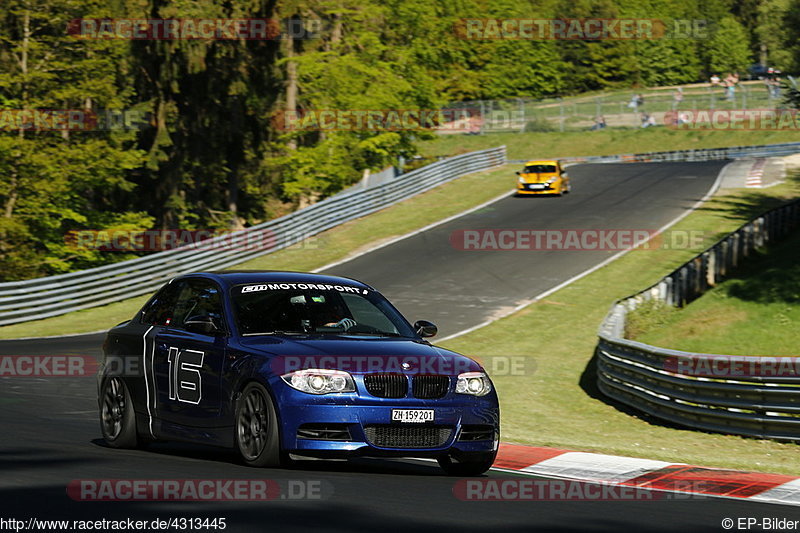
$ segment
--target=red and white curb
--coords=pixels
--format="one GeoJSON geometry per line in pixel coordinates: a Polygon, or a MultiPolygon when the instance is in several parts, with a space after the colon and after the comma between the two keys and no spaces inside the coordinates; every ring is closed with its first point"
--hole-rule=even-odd
{"type": "Polygon", "coordinates": [[[708,468],[683,464],[643,459],[501,443],[497,458],[492,468],[496,470],[538,475],[555,478],[667,491],[790,505],[800,505],[800,478],[786,475],[708,468]],[[676,487],[691,487],[691,490],[676,490],[676,487]]]}
{"type": "Polygon", "coordinates": [[[746,181],[746,188],[760,188],[763,184],[763,179],[764,168],[766,164],[766,158],[757,158],[755,161],[748,174],[746,181]]]}

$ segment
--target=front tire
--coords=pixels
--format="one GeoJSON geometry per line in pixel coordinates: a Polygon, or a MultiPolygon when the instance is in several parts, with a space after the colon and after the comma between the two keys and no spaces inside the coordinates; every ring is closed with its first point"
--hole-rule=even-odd
{"type": "Polygon", "coordinates": [[[482,475],[490,469],[496,458],[497,451],[489,452],[469,455],[460,459],[457,459],[449,455],[442,456],[437,459],[440,466],[445,473],[451,476],[456,476],[465,477],[482,475]]]}
{"type": "Polygon", "coordinates": [[[250,383],[245,387],[237,404],[236,415],[235,440],[236,448],[244,463],[254,467],[276,467],[282,465],[282,456],[280,448],[279,428],[276,411],[270,395],[264,387],[257,383],[250,383]]]}
{"type": "Polygon", "coordinates": [[[108,445],[114,448],[137,448],[137,432],[134,408],[130,393],[124,381],[119,377],[110,377],[103,382],[100,410],[100,418],[102,434],[108,445]]]}

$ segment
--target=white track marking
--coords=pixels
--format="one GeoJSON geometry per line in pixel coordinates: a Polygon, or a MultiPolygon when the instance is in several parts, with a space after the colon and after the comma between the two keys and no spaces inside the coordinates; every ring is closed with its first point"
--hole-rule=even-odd
{"type": "Polygon", "coordinates": [[[611,483],[621,483],[647,473],[673,465],[674,463],[637,458],[633,458],[581,452],[567,452],[521,469],[522,471],[544,476],[562,478],[604,482],[611,483]]]}
{"type": "Polygon", "coordinates": [[[774,503],[796,505],[800,504],[800,479],[795,479],[759,494],[750,497],[749,500],[753,500],[774,503]]]}
{"type": "MultiPolygon", "coordinates": [[[[152,437],[155,438],[152,426],[153,422],[153,418],[150,405],[150,392],[147,374],[147,338],[148,335],[155,326],[150,326],[143,335],[143,350],[142,355],[143,357],[144,375],[146,390],[146,404],[149,421],[149,430],[152,437]]],[[[153,344],[151,354],[154,353],[155,343],[155,339],[153,339],[152,344],[153,344]]],[[[155,391],[155,381],[153,375],[153,386],[155,391]]],[[[152,369],[152,355],[151,356],[151,371],[152,369]]]]}
{"type": "Polygon", "coordinates": [[[421,233],[484,208],[505,198],[506,198],[517,189],[512,189],[488,201],[446,218],[440,220],[406,234],[402,235],[369,249],[333,262],[318,268],[311,271],[313,273],[318,273],[325,270],[348,262],[362,256],[421,233]]]}

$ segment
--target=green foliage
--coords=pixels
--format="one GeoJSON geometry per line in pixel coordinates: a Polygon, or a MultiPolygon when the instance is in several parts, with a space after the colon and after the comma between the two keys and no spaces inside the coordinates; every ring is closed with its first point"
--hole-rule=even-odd
{"type": "MultiPolygon", "coordinates": [[[[118,228],[239,228],[283,214],[357,183],[367,170],[376,171],[417,155],[416,141],[434,136],[430,131],[363,129],[357,131],[280,129],[274,118],[282,113],[327,110],[434,110],[471,100],[560,97],[585,91],[698,81],[709,69],[742,71],[750,60],[750,50],[764,44],[773,63],[789,64],[800,47],[794,40],[799,0],[749,0],[744,8],[727,0],[281,0],[277,2],[212,0],[6,0],[0,15],[0,109],[133,109],[148,114],[149,122],[139,131],[53,132],[0,130],[0,280],[46,275],[123,259],[126,255],[72,249],[63,239],[71,230],[118,228]],[[710,39],[674,38],[646,40],[575,41],[510,39],[468,39],[457,29],[464,19],[657,18],[666,21],[704,19],[716,30],[710,39]],[[293,38],[285,34],[274,40],[80,40],[64,33],[70,19],[127,18],[289,19],[318,29],[313,38],[293,38]]],[[[553,130],[553,125],[534,121],[525,126],[530,131],[553,130]]]]}
{"type": "Polygon", "coordinates": [[[792,70],[792,52],[784,45],[792,33],[792,26],[787,25],[785,18],[789,10],[790,0],[762,0],[758,6],[757,25],[755,32],[760,49],[761,45],[766,55],[766,64],[786,72],[792,70]]]}
{"type": "Polygon", "coordinates": [[[782,35],[781,43],[784,49],[790,56],[790,71],[797,72],[800,65],[800,31],[793,30],[800,27],[800,0],[789,0],[788,5],[781,21],[786,30],[782,35]]]}
{"type": "Polygon", "coordinates": [[[720,21],[712,36],[708,41],[708,45],[705,51],[707,59],[707,65],[708,71],[722,75],[729,72],[744,72],[752,62],[748,36],[744,27],[732,16],[727,16],[720,21]]]}
{"type": "MultiPolygon", "coordinates": [[[[570,93],[592,90],[598,90],[630,84],[635,75],[636,67],[633,57],[635,46],[634,41],[626,40],[572,41],[558,41],[569,75],[565,82],[570,93]]],[[[579,18],[616,19],[621,17],[619,5],[612,0],[601,0],[596,2],[592,0],[563,0],[559,6],[560,18],[579,18]]]]}
{"type": "Polygon", "coordinates": [[[800,109],[800,90],[789,84],[783,84],[782,88],[784,96],[784,104],[788,107],[795,109],[800,109]]]}
{"type": "MultiPolygon", "coordinates": [[[[125,221],[152,223],[150,216],[129,210],[129,196],[135,194],[135,185],[128,179],[127,172],[141,165],[143,153],[135,149],[133,133],[121,131],[72,132],[16,129],[8,119],[0,138],[0,280],[34,277],[113,261],[120,258],[88,250],[77,250],[66,244],[65,237],[69,231],[82,228],[103,229],[125,221]]],[[[99,0],[87,2],[79,9],[72,1],[10,1],[0,28],[0,110],[65,109],[123,109],[130,100],[131,89],[118,81],[125,64],[125,46],[113,41],[80,41],[64,36],[67,20],[87,15],[97,16],[110,14],[99,0]]],[[[15,111],[5,111],[8,118],[15,111]]]]}
{"type": "Polygon", "coordinates": [[[701,77],[701,63],[696,51],[696,44],[689,39],[665,39],[661,40],[644,41],[637,44],[636,54],[638,71],[638,79],[641,85],[648,86],[660,86],[694,82],[701,77]]]}

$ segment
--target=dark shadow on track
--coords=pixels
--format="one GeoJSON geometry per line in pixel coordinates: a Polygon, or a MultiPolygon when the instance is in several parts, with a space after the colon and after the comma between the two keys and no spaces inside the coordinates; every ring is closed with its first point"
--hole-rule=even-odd
{"type": "Polygon", "coordinates": [[[590,398],[603,401],[607,399],[598,388],[597,381],[597,351],[596,349],[586,366],[579,379],[579,386],[590,398]]]}
{"type": "MultiPolygon", "coordinates": [[[[478,502],[460,501],[446,491],[432,491],[427,502],[413,501],[418,505],[408,509],[410,494],[395,493],[395,506],[362,505],[369,493],[365,493],[361,502],[344,501],[337,492],[322,500],[223,501],[181,502],[129,501],[110,502],[76,501],[67,496],[64,484],[50,484],[33,488],[0,489],[0,500],[7,503],[13,518],[26,520],[30,517],[49,520],[137,520],[150,521],[184,517],[205,519],[226,518],[226,533],[258,531],[318,531],[347,533],[365,531],[412,531],[416,533],[455,531],[466,533],[482,533],[493,530],[515,533],[532,531],[562,533],[577,531],[588,532],[616,532],[630,530],[629,513],[632,507],[649,510],[650,518],[640,525],[640,530],[657,533],[718,531],[720,518],[738,512],[750,516],[766,515],[770,506],[753,504],[745,512],[740,502],[718,501],[723,508],[711,513],[707,501],[589,502],[585,501],[545,502],[478,502]]],[[[785,517],[797,514],[782,507],[776,514],[785,517]]],[[[352,497],[354,491],[346,491],[352,497]]]]}
{"type": "MultiPolygon", "coordinates": [[[[291,464],[281,470],[293,470],[311,472],[328,472],[374,474],[386,474],[424,476],[445,476],[436,463],[425,464],[409,461],[368,457],[359,457],[344,459],[321,459],[293,456],[291,464]]],[[[219,463],[225,463],[252,471],[258,471],[243,464],[233,450],[197,444],[176,442],[152,442],[131,451],[143,454],[152,454],[159,459],[170,457],[189,459],[219,463]]],[[[104,439],[97,438],[90,441],[91,444],[114,452],[115,449],[108,446],[104,439]]]]}

